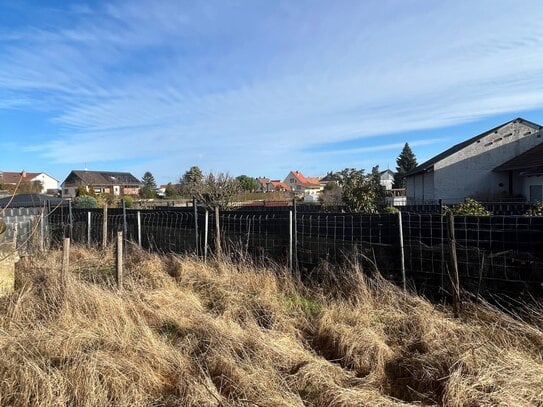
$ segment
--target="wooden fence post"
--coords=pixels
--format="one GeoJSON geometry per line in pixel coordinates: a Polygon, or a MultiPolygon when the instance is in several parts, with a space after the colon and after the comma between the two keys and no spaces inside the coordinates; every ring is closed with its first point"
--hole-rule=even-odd
{"type": "Polygon", "coordinates": [[[107,246],[108,234],[108,229],[107,231],[108,225],[108,212],[107,203],[104,203],[103,212],[103,223],[102,244],[102,248],[105,250],[107,246]]]}
{"type": "Polygon", "coordinates": [[[122,282],[123,276],[123,232],[117,232],[116,256],[116,281],[118,290],[123,288],[123,280],[122,282]]]}
{"type": "Polygon", "coordinates": [[[214,209],[215,213],[215,254],[217,258],[221,257],[222,256],[221,243],[220,222],[220,217],[219,219],[220,214],[219,207],[217,204],[214,209]]]}
{"type": "Polygon", "coordinates": [[[404,244],[403,231],[402,216],[402,212],[400,211],[398,212],[399,230],[400,247],[401,257],[401,267],[402,277],[403,289],[405,292],[407,288],[406,275],[405,263],[404,244]]]}
{"type": "Polygon", "coordinates": [[[298,261],[297,240],[297,209],[296,200],[297,199],[293,198],[293,220],[292,224],[293,230],[293,270],[298,276],[298,261]]]}
{"type": "Polygon", "coordinates": [[[454,217],[452,211],[448,210],[446,214],[448,225],[448,235],[450,254],[450,262],[452,273],[451,280],[453,292],[452,295],[454,316],[458,318],[460,311],[460,289],[459,274],[457,257],[455,236],[454,217]]]}
{"type": "Polygon", "coordinates": [[[65,286],[66,282],[66,278],[69,268],[69,264],[70,260],[69,256],[70,248],[70,238],[64,238],[63,243],[63,252],[62,263],[61,276],[61,280],[63,287],[65,286]]]}

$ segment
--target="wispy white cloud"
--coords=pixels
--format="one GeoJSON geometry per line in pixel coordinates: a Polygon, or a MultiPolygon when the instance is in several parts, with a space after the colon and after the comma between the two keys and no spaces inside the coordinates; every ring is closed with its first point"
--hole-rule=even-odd
{"type": "MultiPolygon", "coordinates": [[[[309,167],[340,165],[339,155],[393,150],[403,143],[369,139],[381,135],[446,126],[476,120],[489,115],[543,107],[543,28],[538,22],[543,16],[539,1],[525,2],[512,25],[509,10],[516,7],[516,2],[358,2],[287,2],[275,3],[239,2],[184,3],[169,1],[115,1],[63,11],[68,18],[52,28],[38,22],[28,22],[21,28],[0,32],[0,89],[16,93],[21,104],[0,103],[0,108],[24,107],[46,113],[58,127],[58,135],[32,149],[53,162],[77,164],[84,155],[88,161],[140,160],[143,165],[157,165],[157,171],[168,172],[167,165],[177,165],[181,169],[196,162],[205,168],[220,170],[272,171],[278,168],[303,165],[309,167]],[[368,138],[368,146],[351,149],[339,148],[327,158],[310,151],[309,146],[355,139],[368,138]]],[[[431,145],[432,139],[414,141],[431,145]]]]}

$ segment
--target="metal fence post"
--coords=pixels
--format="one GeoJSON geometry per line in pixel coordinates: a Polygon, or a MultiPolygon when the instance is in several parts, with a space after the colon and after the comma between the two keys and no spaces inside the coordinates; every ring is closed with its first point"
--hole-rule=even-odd
{"type": "Polygon", "coordinates": [[[208,240],[209,214],[208,210],[206,210],[205,213],[204,233],[204,262],[208,261],[207,260],[208,248],[208,240]]]}
{"type": "Polygon", "coordinates": [[[137,229],[138,245],[141,250],[142,247],[142,239],[141,220],[141,213],[139,210],[137,213],[137,229]]]}
{"type": "Polygon", "coordinates": [[[91,213],[89,210],[87,213],[87,240],[88,246],[90,249],[91,245],[91,213]]]}
{"type": "Polygon", "coordinates": [[[127,223],[126,206],[126,202],[123,198],[122,201],[123,219],[123,229],[124,237],[126,238],[128,237],[127,228],[127,223]]]}
{"type": "Polygon", "coordinates": [[[62,261],[61,276],[61,280],[63,288],[65,287],[66,282],[66,278],[69,268],[69,262],[70,242],[70,238],[64,238],[63,243],[63,256],[62,261]]]}
{"type": "Polygon", "coordinates": [[[72,208],[72,204],[71,199],[69,202],[68,200],[69,210],[69,235],[70,239],[73,239],[73,217],[72,208]]]}
{"type": "Polygon", "coordinates": [[[40,214],[40,225],[39,244],[39,248],[41,252],[45,251],[45,223],[44,225],[45,220],[44,216],[45,206],[44,206],[40,214]]]}
{"type": "Polygon", "coordinates": [[[292,272],[293,268],[293,213],[291,209],[289,212],[289,271],[292,272]]]}
{"type": "Polygon", "coordinates": [[[296,200],[294,197],[293,202],[293,269],[296,273],[298,270],[298,253],[297,248],[298,244],[297,239],[297,211],[296,200]]]}
{"type": "Polygon", "coordinates": [[[107,245],[108,235],[108,212],[107,203],[104,203],[103,212],[103,217],[102,222],[103,220],[102,247],[104,249],[106,249],[107,245]]]}
{"type": "Polygon", "coordinates": [[[196,257],[199,253],[199,248],[198,227],[198,223],[197,202],[196,198],[193,197],[192,202],[193,207],[194,225],[195,248],[196,257]]]}
{"type": "Polygon", "coordinates": [[[123,276],[123,232],[117,232],[116,258],[116,281],[118,290],[123,288],[123,280],[122,282],[123,276]]]}
{"type": "Polygon", "coordinates": [[[405,262],[404,249],[403,229],[402,220],[402,213],[400,210],[398,213],[399,228],[399,232],[401,259],[401,266],[402,278],[403,288],[405,292],[407,287],[406,278],[405,262]]]}
{"type": "Polygon", "coordinates": [[[219,207],[217,204],[214,209],[215,213],[215,254],[217,258],[221,257],[222,253],[221,248],[221,244],[220,223],[220,216],[219,207]]]}

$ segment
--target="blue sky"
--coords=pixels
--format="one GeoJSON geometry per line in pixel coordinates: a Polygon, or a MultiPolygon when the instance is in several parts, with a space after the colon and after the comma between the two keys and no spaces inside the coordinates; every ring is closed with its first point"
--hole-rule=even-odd
{"type": "Polygon", "coordinates": [[[205,170],[282,178],[293,168],[312,176],[349,167],[370,169],[375,164],[393,169],[402,144],[409,141],[420,162],[454,144],[518,116],[543,124],[543,3],[539,1],[421,1],[401,0],[277,1],[237,0],[203,1],[119,0],[91,2],[0,0],[0,170],[46,171],[62,181],[70,169],[127,170],[139,176],[149,169],[160,182],[175,181],[189,167],[196,164],[205,170]]]}

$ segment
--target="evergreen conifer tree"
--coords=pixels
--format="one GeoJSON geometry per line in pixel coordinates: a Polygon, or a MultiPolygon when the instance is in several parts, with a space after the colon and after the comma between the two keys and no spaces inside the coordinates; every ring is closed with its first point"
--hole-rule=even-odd
{"type": "Polygon", "coordinates": [[[405,143],[404,147],[396,160],[397,165],[394,180],[393,188],[405,188],[405,175],[410,171],[414,169],[417,165],[417,161],[415,155],[408,144],[409,143],[405,143]]]}

